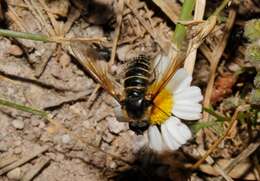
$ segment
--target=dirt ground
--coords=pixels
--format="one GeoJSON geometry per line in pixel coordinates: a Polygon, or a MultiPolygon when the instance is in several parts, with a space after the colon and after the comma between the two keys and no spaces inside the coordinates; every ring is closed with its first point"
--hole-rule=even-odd
{"type": "MultiPolygon", "coordinates": [[[[0,181],[20,180],[25,181],[90,181],[113,180],[188,180],[221,180],[224,176],[210,163],[217,162],[221,168],[232,160],[236,159],[244,151],[247,156],[236,164],[240,166],[233,169],[234,173],[225,178],[255,180],[259,179],[259,158],[257,152],[259,144],[259,123],[248,132],[248,125],[237,122],[225,142],[220,143],[219,146],[202,166],[194,170],[185,167],[195,163],[203,154],[197,151],[202,143],[199,137],[194,135],[192,140],[177,152],[159,156],[151,152],[147,146],[148,140],[147,135],[137,135],[129,129],[128,124],[117,121],[113,109],[116,105],[114,99],[95,82],[78,62],[69,53],[65,39],[84,37],[93,39],[89,40],[74,40],[89,44],[94,43],[102,58],[108,61],[115,59],[112,68],[114,76],[120,77],[125,63],[144,49],[149,54],[155,54],[167,50],[171,43],[171,36],[173,24],[170,18],[165,15],[161,9],[152,2],[142,1],[124,1],[123,10],[121,1],[105,0],[82,1],[56,0],[6,0],[1,2],[1,11],[0,18],[1,28],[10,30],[48,35],[55,40],[51,42],[47,42],[0,36],[0,97],[7,100],[34,108],[46,111],[53,116],[49,121],[37,115],[4,106],[0,106],[0,181]],[[115,37],[118,37],[117,48],[113,50],[115,37]],[[119,34],[117,36],[118,25],[121,21],[119,34]]],[[[221,52],[221,60],[218,67],[211,102],[216,111],[230,118],[238,104],[232,99],[231,109],[227,108],[228,99],[234,98],[243,93],[237,91],[242,82],[248,81],[249,89],[253,89],[253,82],[256,72],[252,65],[244,59],[245,45],[240,43],[237,47],[239,54],[230,55],[234,52],[221,52]],[[242,68],[252,68],[252,73],[240,76],[233,76],[242,68]],[[228,85],[223,87],[223,81],[228,85]]],[[[201,87],[204,95],[210,78],[211,68],[201,50],[197,56],[197,61],[193,73],[194,77],[193,84],[201,87]]],[[[206,146],[204,151],[208,149],[213,142],[223,134],[229,124],[227,120],[224,124],[218,125],[206,134],[209,138],[204,142],[206,146]]],[[[241,18],[248,10],[246,5],[240,5],[237,10],[237,26],[243,27],[245,19],[241,18]]],[[[215,32],[221,36],[225,35],[224,27],[225,23],[220,23],[215,32]]],[[[173,6],[177,16],[180,11],[181,3],[174,2],[173,6]]],[[[229,18],[230,12],[226,8],[224,18],[229,18]]],[[[210,2],[208,8],[214,9],[217,5],[211,6],[210,2]]],[[[246,1],[258,5],[256,1],[246,1]]],[[[236,33],[232,29],[232,36],[236,33]]],[[[259,8],[253,11],[260,12],[259,8]]]]}

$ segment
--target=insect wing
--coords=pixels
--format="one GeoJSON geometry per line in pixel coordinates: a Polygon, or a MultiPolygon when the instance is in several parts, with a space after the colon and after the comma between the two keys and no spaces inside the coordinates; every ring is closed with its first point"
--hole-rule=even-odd
{"type": "Polygon", "coordinates": [[[80,43],[72,43],[74,44],[70,44],[69,49],[70,52],[86,70],[87,71],[89,72],[93,79],[95,79],[101,86],[104,89],[111,95],[119,102],[120,102],[122,95],[122,91],[123,89],[121,85],[115,81],[109,72],[108,73],[109,68],[107,63],[103,61],[99,61],[98,54],[95,50],[87,45],[80,43]]]}
{"type": "Polygon", "coordinates": [[[152,101],[153,101],[167,85],[172,78],[175,73],[182,63],[184,58],[183,57],[185,56],[183,56],[178,53],[170,57],[162,55],[160,57],[156,57],[155,61],[154,62],[154,72],[156,76],[156,80],[155,81],[152,85],[151,89],[149,89],[148,94],[148,96],[149,94],[152,101]]]}

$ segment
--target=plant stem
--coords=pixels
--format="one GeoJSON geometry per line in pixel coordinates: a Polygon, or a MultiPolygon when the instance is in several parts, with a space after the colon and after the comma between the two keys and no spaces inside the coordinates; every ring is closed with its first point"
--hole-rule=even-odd
{"type": "Polygon", "coordinates": [[[0,36],[4,36],[16,38],[28,39],[30,40],[41,41],[46,42],[50,41],[48,37],[49,36],[43,35],[30,33],[20,32],[13,31],[4,29],[0,29],[0,36]]]}
{"type": "Polygon", "coordinates": [[[19,104],[9,101],[5,100],[0,98],[0,105],[6,106],[12,108],[23,111],[28,112],[33,114],[38,115],[44,118],[46,118],[48,114],[47,112],[33,108],[23,105],[19,104]]]}
{"type": "MultiPolygon", "coordinates": [[[[195,0],[184,0],[183,7],[182,5],[181,13],[179,19],[180,20],[182,21],[189,20],[192,18],[192,12],[195,4],[195,0]]],[[[179,49],[181,48],[182,43],[185,38],[186,34],[186,27],[183,25],[179,23],[176,26],[175,32],[174,35],[173,40],[176,44],[179,49]]]]}
{"type": "Polygon", "coordinates": [[[220,3],[220,7],[219,5],[218,7],[211,16],[218,16],[219,14],[226,6],[230,1],[231,0],[223,0],[221,4],[220,3]]]}

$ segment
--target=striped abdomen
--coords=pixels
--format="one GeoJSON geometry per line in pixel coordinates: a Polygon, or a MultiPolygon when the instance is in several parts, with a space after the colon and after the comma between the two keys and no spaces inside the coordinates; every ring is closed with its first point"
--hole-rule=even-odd
{"type": "Polygon", "coordinates": [[[135,121],[130,122],[129,127],[132,130],[138,134],[142,134],[148,127],[149,126],[147,118],[145,117],[145,113],[147,109],[150,105],[150,101],[146,100],[145,96],[147,89],[148,86],[150,82],[151,73],[150,72],[150,63],[148,59],[144,56],[140,55],[142,56],[137,57],[131,62],[126,71],[124,80],[125,96],[126,96],[124,101],[122,105],[126,111],[129,117],[135,120],[135,121]]]}
{"type": "Polygon", "coordinates": [[[147,89],[148,83],[149,85],[149,80],[151,76],[150,69],[150,63],[146,56],[141,55],[137,57],[129,64],[129,65],[126,71],[124,81],[124,85],[126,96],[126,97],[129,96],[138,94],[142,94],[144,96],[145,93],[147,89]]]}

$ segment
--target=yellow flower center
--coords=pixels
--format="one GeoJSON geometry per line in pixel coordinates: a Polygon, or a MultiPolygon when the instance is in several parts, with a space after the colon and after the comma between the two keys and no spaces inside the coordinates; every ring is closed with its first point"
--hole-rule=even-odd
{"type": "Polygon", "coordinates": [[[150,122],[150,124],[161,124],[165,122],[171,115],[171,113],[173,106],[174,102],[173,100],[173,96],[171,92],[165,88],[159,93],[154,101],[154,104],[151,109],[150,122]]]}

